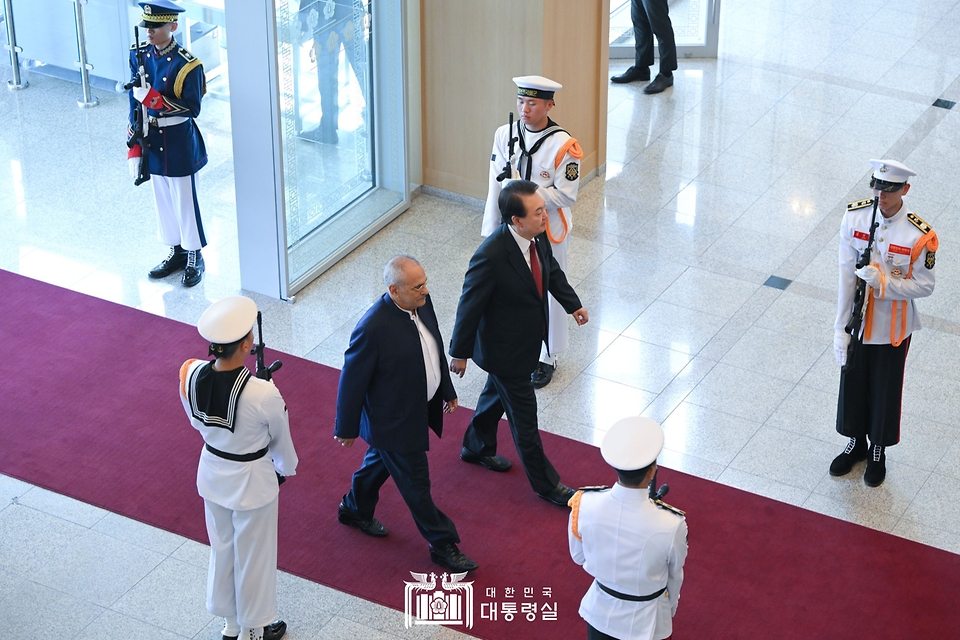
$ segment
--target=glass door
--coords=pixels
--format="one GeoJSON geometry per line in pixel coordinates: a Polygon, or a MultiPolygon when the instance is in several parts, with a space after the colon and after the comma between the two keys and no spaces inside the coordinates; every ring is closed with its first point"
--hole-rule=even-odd
{"type": "Polygon", "coordinates": [[[276,0],[278,39],[278,79],[288,282],[292,294],[399,213],[397,206],[408,202],[405,157],[402,34],[401,1],[391,0],[276,0]]]}
{"type": "MultiPolygon", "coordinates": [[[[721,0],[669,0],[669,13],[676,41],[678,58],[716,58],[718,46],[719,18],[721,0]]],[[[635,54],[633,27],[631,17],[631,0],[611,0],[610,33],[610,58],[633,58],[635,54]]]]}

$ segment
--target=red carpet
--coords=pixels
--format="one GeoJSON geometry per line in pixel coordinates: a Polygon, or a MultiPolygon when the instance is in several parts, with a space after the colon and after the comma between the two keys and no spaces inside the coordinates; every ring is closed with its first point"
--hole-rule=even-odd
{"type": "MultiPolygon", "coordinates": [[[[183,359],[203,355],[205,345],[193,327],[0,271],[3,310],[0,322],[0,359],[8,371],[0,383],[0,472],[205,543],[202,503],[195,491],[195,470],[202,441],[186,420],[177,397],[177,370],[183,359]]],[[[659,479],[672,485],[671,501],[689,512],[690,551],[674,639],[750,638],[807,639],[955,637],[960,626],[960,556],[927,547],[666,469],[659,479]]],[[[463,550],[482,566],[468,578],[474,582],[474,635],[486,638],[583,638],[586,628],[576,612],[590,579],[568,558],[565,511],[533,496],[520,468],[499,475],[458,461],[459,440],[471,413],[463,409],[447,420],[444,439],[432,439],[431,463],[435,502],[458,524],[463,550]],[[527,622],[522,605],[557,603],[557,621],[527,622]],[[512,621],[482,619],[491,602],[516,602],[518,614],[512,621]],[[512,600],[503,591],[516,589],[512,600]]],[[[299,474],[282,487],[280,506],[280,566],[287,571],[402,611],[409,572],[438,572],[391,482],[386,485],[376,514],[392,533],[379,541],[336,523],[336,507],[365,448],[341,449],[331,437],[338,371],[286,354],[276,381],[288,403],[294,438],[301,461],[299,474]]],[[[594,447],[544,433],[545,447],[566,482],[574,486],[615,481],[594,447]]],[[[516,453],[504,437],[501,452],[516,463],[516,453]]]]}

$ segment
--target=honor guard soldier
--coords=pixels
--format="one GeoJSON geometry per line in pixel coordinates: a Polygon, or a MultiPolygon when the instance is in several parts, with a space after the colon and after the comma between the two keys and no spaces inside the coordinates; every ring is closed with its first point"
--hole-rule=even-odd
{"type": "Polygon", "coordinates": [[[609,429],[601,444],[601,456],[616,472],[619,480],[612,488],[592,487],[578,491],[571,500],[568,533],[570,552],[573,560],[595,579],[580,603],[579,614],[588,624],[588,640],[620,639],[664,640],[672,636],[672,619],[677,610],[687,549],[687,527],[683,512],[651,497],[647,487],[655,480],[657,469],[656,459],[663,446],[664,434],[659,424],[649,418],[631,417],[620,420],[609,429]]]}
{"type": "MultiPolygon", "coordinates": [[[[522,179],[534,182],[539,186],[538,193],[545,200],[548,213],[547,236],[552,245],[553,256],[565,272],[567,267],[568,245],[567,238],[573,224],[570,208],[578,196],[581,158],[583,154],[578,142],[547,116],[555,104],[554,95],[563,87],[558,82],[539,76],[524,76],[512,78],[518,88],[517,106],[519,114],[519,122],[501,126],[495,133],[490,165],[489,186],[481,232],[484,237],[489,236],[502,222],[497,200],[503,187],[512,179],[522,179]]],[[[550,295],[548,330],[541,351],[540,364],[532,376],[535,388],[542,388],[550,382],[556,367],[556,355],[568,348],[569,332],[564,308],[550,295]]]]}
{"type": "Polygon", "coordinates": [[[178,44],[172,35],[178,28],[178,16],[185,10],[169,0],[153,0],[139,3],[143,10],[140,26],[146,29],[148,41],[131,46],[129,61],[134,77],[130,94],[129,138],[134,137],[137,112],[145,109],[147,125],[144,143],[131,145],[128,155],[132,176],[138,177],[141,154],[145,155],[147,176],[139,177],[137,184],[149,178],[153,187],[158,215],[160,242],[170,247],[168,257],[148,273],[151,278],[163,278],[182,270],[181,285],[191,288],[201,281],[205,266],[200,251],[206,244],[196,193],[195,174],[208,162],[205,144],[194,119],[200,114],[202,96],[207,92],[202,62],[178,44]]]}
{"type": "Polygon", "coordinates": [[[905,362],[912,332],[921,329],[921,321],[914,300],[928,296],[934,291],[937,235],[924,220],[904,206],[903,197],[911,190],[907,180],[916,173],[895,160],[870,160],[874,168],[870,185],[876,196],[849,204],[840,229],[838,310],[835,325],[835,354],[841,370],[836,430],[850,439],[843,452],[832,461],[829,471],[832,476],[845,476],[857,462],[868,459],[863,479],[868,486],[878,487],[885,479],[885,448],[900,442],[901,401],[905,362]],[[858,279],[864,282],[863,320],[852,337],[846,329],[851,325],[858,279]],[[858,261],[872,240],[870,263],[858,268],[858,261]]]}
{"type": "Polygon", "coordinates": [[[188,359],[180,369],[180,398],[191,425],[201,433],[204,441],[197,474],[197,489],[204,502],[207,528],[211,550],[207,590],[207,611],[224,619],[223,640],[279,640],[285,633],[286,623],[277,620],[277,546],[279,485],[296,471],[298,459],[290,434],[286,404],[273,383],[253,376],[244,364],[254,344],[253,325],[257,317],[257,305],[249,298],[234,295],[212,304],[199,318],[198,331],[209,343],[209,353],[215,360],[188,359]]]}

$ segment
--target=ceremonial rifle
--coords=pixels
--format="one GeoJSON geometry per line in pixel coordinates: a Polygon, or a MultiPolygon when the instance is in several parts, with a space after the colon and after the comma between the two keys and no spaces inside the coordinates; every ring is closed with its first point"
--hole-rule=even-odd
{"type": "Polygon", "coordinates": [[[659,489],[655,489],[657,481],[657,473],[656,471],[648,487],[648,492],[649,498],[655,502],[662,502],[663,499],[669,491],[669,486],[666,484],[661,485],[659,489]]]}
{"type": "MultiPolygon", "coordinates": [[[[844,329],[851,337],[848,348],[846,361],[841,370],[846,371],[854,359],[857,347],[861,343],[860,332],[865,312],[866,292],[866,283],[863,279],[857,278],[853,310],[850,318],[844,329]]],[[[873,203],[872,216],[872,223],[870,227],[868,242],[856,264],[856,269],[860,270],[871,263],[871,255],[875,240],[875,231],[880,224],[877,215],[879,196],[875,196],[873,203]]]]}
{"type": "Polygon", "coordinates": [[[513,134],[514,115],[512,111],[509,113],[508,136],[508,153],[505,166],[502,172],[496,178],[499,183],[506,179],[509,179],[513,177],[512,159],[514,152],[514,144],[517,139],[513,134]]]}
{"type": "Polygon", "coordinates": [[[267,367],[264,363],[264,352],[265,344],[263,340],[262,319],[262,314],[258,310],[257,317],[257,323],[259,342],[255,344],[253,352],[256,356],[256,377],[269,382],[272,378],[272,374],[281,368],[283,362],[276,360],[267,367]]]}
{"type": "MultiPolygon", "coordinates": [[[[132,148],[136,145],[140,145],[141,151],[137,176],[134,181],[135,187],[150,179],[146,149],[146,141],[149,125],[146,105],[140,104],[139,108],[134,113],[134,122],[132,135],[127,141],[128,148],[132,148]]],[[[129,91],[136,85],[145,89],[147,85],[143,60],[143,54],[140,44],[138,26],[134,27],[135,37],[136,55],[138,66],[138,72],[134,79],[124,85],[124,89],[129,91]]]]}

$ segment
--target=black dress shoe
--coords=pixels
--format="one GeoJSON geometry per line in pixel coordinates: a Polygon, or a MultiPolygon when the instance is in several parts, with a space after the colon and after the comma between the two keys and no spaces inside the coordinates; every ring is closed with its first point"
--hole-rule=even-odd
{"type": "Polygon", "coordinates": [[[643,93],[650,95],[660,93],[669,87],[673,86],[674,82],[672,74],[667,76],[661,73],[648,85],[643,89],[643,93]]]}
{"type": "Polygon", "coordinates": [[[187,263],[187,252],[178,245],[171,248],[169,254],[166,259],[149,271],[148,276],[153,279],[161,279],[185,268],[187,263]]]}
{"type": "Polygon", "coordinates": [[[542,498],[560,506],[566,506],[575,493],[573,489],[567,486],[562,483],[558,483],[557,487],[547,493],[538,495],[542,498]]]}
{"type": "Polygon", "coordinates": [[[285,634],[287,627],[286,623],[279,619],[278,621],[270,625],[265,626],[263,636],[264,640],[280,640],[285,634]]]}
{"type": "Polygon", "coordinates": [[[886,474],[885,463],[885,454],[884,447],[878,446],[874,446],[870,450],[866,468],[863,478],[865,483],[871,487],[876,487],[883,483],[886,474]]]}
{"type": "Polygon", "coordinates": [[[461,451],[460,457],[463,461],[474,464],[478,464],[493,471],[504,472],[508,470],[512,467],[512,463],[501,455],[485,456],[481,456],[472,452],[468,449],[464,447],[461,451]]]}
{"type": "Polygon", "coordinates": [[[859,462],[867,458],[868,452],[865,439],[861,438],[851,438],[843,452],[836,457],[831,463],[829,470],[830,475],[837,477],[845,475],[850,472],[855,463],[859,462]]]}
{"type": "Polygon", "coordinates": [[[388,531],[375,517],[368,520],[361,519],[348,509],[342,501],[338,509],[338,521],[342,524],[355,527],[365,534],[374,537],[384,537],[388,535],[388,531]]]}
{"type": "Polygon", "coordinates": [[[621,74],[617,75],[611,77],[611,81],[618,84],[634,82],[635,81],[650,81],[650,73],[649,68],[632,66],[621,74]]]}
{"type": "Polygon", "coordinates": [[[551,381],[557,366],[543,363],[539,363],[538,367],[531,376],[532,383],[535,389],[539,389],[545,387],[551,381]]]}
{"type": "Polygon", "coordinates": [[[192,287],[199,283],[202,279],[202,275],[205,270],[204,262],[199,250],[187,252],[187,262],[181,280],[182,285],[187,288],[192,287]],[[190,254],[194,254],[192,260],[190,254]]]}
{"type": "Polygon", "coordinates": [[[457,573],[468,572],[477,569],[478,564],[459,551],[458,547],[453,542],[436,547],[430,544],[430,555],[433,562],[457,573]]]}

